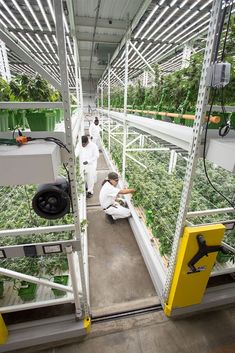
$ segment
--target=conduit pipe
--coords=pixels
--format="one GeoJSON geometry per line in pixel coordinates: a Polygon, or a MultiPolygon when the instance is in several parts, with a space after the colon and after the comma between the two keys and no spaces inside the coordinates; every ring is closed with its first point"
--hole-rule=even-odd
{"type": "MultiPolygon", "coordinates": [[[[187,120],[193,120],[195,119],[195,115],[187,114],[183,114],[167,112],[161,112],[144,110],[132,109],[127,109],[127,111],[137,113],[145,113],[151,115],[159,115],[171,117],[175,118],[179,118],[187,120]]],[[[210,116],[210,122],[213,123],[217,124],[220,123],[221,118],[218,116],[210,116]]],[[[113,110],[122,111],[124,110],[122,108],[118,108],[114,109],[114,107],[113,110]]],[[[205,121],[207,121],[208,117],[207,115],[205,118],[205,121]]]]}

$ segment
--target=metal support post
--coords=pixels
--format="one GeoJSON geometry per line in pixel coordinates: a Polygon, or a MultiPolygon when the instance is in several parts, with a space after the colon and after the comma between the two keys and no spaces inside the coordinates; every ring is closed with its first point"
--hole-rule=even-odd
{"type": "MultiPolygon", "coordinates": [[[[108,73],[108,149],[109,153],[111,149],[111,145],[110,128],[110,64],[109,62],[108,73]]],[[[110,61],[110,56],[108,56],[108,60],[110,61]]]]}
{"type": "Polygon", "coordinates": [[[170,157],[168,172],[170,174],[172,174],[174,171],[176,166],[177,160],[177,152],[175,150],[171,150],[170,157]]]}
{"type": "Polygon", "coordinates": [[[89,317],[89,311],[88,306],[86,285],[84,268],[83,261],[83,256],[81,244],[80,222],[79,219],[78,198],[76,182],[75,156],[74,151],[72,135],[72,131],[70,111],[70,106],[69,87],[68,82],[67,59],[66,55],[65,34],[63,24],[63,17],[62,0],[54,0],[55,15],[56,21],[56,31],[58,43],[58,51],[60,67],[61,79],[61,91],[63,100],[64,108],[64,118],[66,139],[66,143],[70,153],[68,157],[68,161],[67,166],[69,173],[70,178],[71,196],[71,200],[73,207],[73,215],[75,227],[75,236],[79,243],[78,255],[81,280],[82,292],[82,297],[81,299],[83,307],[85,317],[89,317]]]}
{"type": "Polygon", "coordinates": [[[76,273],[76,268],[74,254],[72,247],[73,246],[67,246],[66,249],[67,256],[69,269],[71,277],[72,289],[73,287],[74,300],[76,312],[75,314],[77,318],[81,318],[82,314],[81,306],[80,302],[78,284],[78,279],[76,273]]]}
{"type": "Polygon", "coordinates": [[[79,79],[80,95],[81,109],[82,113],[81,130],[81,135],[84,135],[84,130],[85,132],[84,125],[84,113],[83,96],[83,91],[82,86],[81,71],[80,66],[78,67],[79,75],[79,79]]]}
{"type": "MultiPolygon", "coordinates": [[[[103,104],[103,83],[101,83],[101,107],[102,111],[104,109],[103,104]]],[[[101,127],[102,131],[101,129],[102,140],[103,140],[104,130],[103,125],[104,123],[103,114],[102,112],[101,127]]]]}
{"type": "Polygon", "coordinates": [[[103,110],[104,109],[103,102],[103,83],[101,83],[101,109],[103,110]]]}
{"type": "Polygon", "coordinates": [[[141,135],[140,138],[140,147],[143,148],[145,143],[145,135],[141,135]]]}
{"type": "Polygon", "coordinates": [[[4,42],[0,40],[0,72],[3,78],[8,82],[11,80],[11,77],[9,65],[7,53],[5,44],[4,42]]]}
{"type": "Polygon", "coordinates": [[[183,188],[177,221],[172,249],[165,286],[164,295],[164,299],[166,304],[168,303],[169,295],[174,274],[180,239],[183,233],[189,204],[194,176],[199,156],[198,155],[199,146],[201,142],[202,132],[202,126],[204,122],[210,89],[206,85],[206,77],[208,68],[212,61],[214,49],[217,37],[216,35],[221,12],[222,0],[214,0],[211,13],[211,17],[209,26],[204,59],[198,94],[196,113],[193,130],[193,136],[190,149],[190,153],[187,165],[183,188]]]}
{"type": "Polygon", "coordinates": [[[74,37],[73,36],[74,53],[75,69],[75,76],[76,88],[76,92],[77,102],[78,106],[81,106],[80,96],[79,79],[78,70],[79,64],[79,60],[77,47],[76,38],[74,37]]]}
{"type": "Polygon", "coordinates": [[[123,149],[122,172],[122,177],[124,183],[125,181],[126,161],[126,154],[127,134],[127,124],[126,120],[127,116],[127,103],[128,83],[128,63],[129,45],[130,41],[128,40],[127,39],[125,50],[125,78],[124,83],[125,81],[124,92],[124,112],[123,131],[123,149]]]}
{"type": "Polygon", "coordinates": [[[148,72],[146,69],[143,73],[143,86],[146,87],[148,86],[148,72]]]}
{"type": "Polygon", "coordinates": [[[187,44],[186,43],[183,50],[182,61],[181,69],[189,67],[190,63],[190,59],[193,49],[191,45],[187,44]]]}
{"type": "Polygon", "coordinates": [[[99,86],[97,86],[97,105],[98,113],[98,117],[100,115],[99,108],[99,86]]]}
{"type": "Polygon", "coordinates": [[[82,85],[81,76],[80,63],[79,56],[78,45],[76,37],[73,37],[74,49],[75,68],[76,87],[77,96],[77,100],[79,103],[80,108],[82,112],[81,117],[81,127],[80,129],[81,135],[84,135],[84,123],[83,104],[83,100],[82,85]]]}

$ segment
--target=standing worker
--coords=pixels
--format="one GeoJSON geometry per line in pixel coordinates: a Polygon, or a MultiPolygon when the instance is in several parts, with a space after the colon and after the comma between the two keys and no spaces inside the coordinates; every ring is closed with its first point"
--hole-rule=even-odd
{"type": "Polygon", "coordinates": [[[94,184],[96,181],[96,174],[97,160],[99,156],[99,152],[98,147],[94,143],[89,141],[88,136],[82,136],[82,147],[80,157],[80,163],[84,170],[85,179],[87,186],[87,196],[88,198],[92,197],[93,193],[94,184]]]}
{"type": "Polygon", "coordinates": [[[96,117],[94,121],[95,122],[92,122],[89,128],[89,133],[92,138],[92,140],[98,147],[100,150],[100,130],[99,121],[97,117],[96,117]]]}
{"type": "Polygon", "coordinates": [[[123,189],[117,188],[118,181],[119,179],[118,174],[114,172],[110,172],[108,175],[108,178],[104,180],[100,193],[99,198],[101,206],[105,212],[111,224],[115,222],[113,221],[122,218],[126,218],[130,216],[131,214],[130,210],[128,208],[121,206],[119,202],[117,202],[117,197],[118,195],[131,194],[135,192],[135,189],[126,189],[128,188],[123,189]]]}

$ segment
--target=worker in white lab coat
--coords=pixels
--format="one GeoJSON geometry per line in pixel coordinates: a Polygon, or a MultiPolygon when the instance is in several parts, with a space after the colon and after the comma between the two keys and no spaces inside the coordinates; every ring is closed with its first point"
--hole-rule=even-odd
{"type": "Polygon", "coordinates": [[[99,121],[97,117],[96,117],[94,121],[95,122],[92,122],[89,128],[89,133],[92,139],[92,141],[98,146],[99,150],[101,146],[100,141],[100,130],[101,130],[99,125],[99,121]]]}
{"type": "Polygon", "coordinates": [[[87,196],[88,198],[92,197],[93,193],[94,183],[95,183],[97,179],[96,174],[97,160],[99,156],[99,151],[97,145],[90,141],[89,142],[88,136],[82,136],[82,147],[80,157],[80,163],[84,171],[85,178],[87,189],[87,196]]]}
{"type": "Polygon", "coordinates": [[[99,198],[101,206],[105,212],[108,217],[108,219],[110,223],[114,223],[114,219],[115,220],[122,218],[126,218],[130,216],[131,214],[129,209],[125,207],[123,207],[117,200],[117,196],[127,194],[131,193],[131,194],[135,192],[135,189],[121,189],[117,187],[118,183],[118,174],[114,172],[110,172],[107,179],[103,182],[103,185],[100,192],[99,198]]]}

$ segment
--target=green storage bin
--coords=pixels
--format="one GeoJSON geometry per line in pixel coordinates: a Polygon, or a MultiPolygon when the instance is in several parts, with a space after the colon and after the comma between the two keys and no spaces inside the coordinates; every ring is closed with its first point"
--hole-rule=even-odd
{"type": "Polygon", "coordinates": [[[7,131],[8,131],[8,117],[9,115],[8,110],[0,110],[0,131],[4,132],[7,131]]]}
{"type": "Polygon", "coordinates": [[[26,116],[26,111],[24,110],[17,110],[15,114],[14,113],[14,118],[15,128],[16,126],[22,128],[24,131],[27,127],[28,129],[28,124],[26,116]]]}
{"type": "Polygon", "coordinates": [[[56,122],[56,114],[54,110],[49,110],[45,112],[46,116],[48,119],[48,131],[54,131],[56,122]]]}
{"type": "MultiPolygon", "coordinates": [[[[68,283],[69,276],[67,275],[61,275],[59,276],[55,276],[53,280],[53,282],[58,284],[67,285],[68,283]]],[[[52,290],[55,296],[58,297],[64,296],[67,294],[65,293],[67,292],[56,289],[52,288],[52,290]]]]}
{"type": "Polygon", "coordinates": [[[35,299],[36,298],[37,284],[24,281],[21,281],[20,287],[18,290],[18,296],[24,301],[30,301],[35,299]]]}
{"type": "Polygon", "coordinates": [[[50,124],[49,119],[51,119],[46,116],[46,112],[44,111],[41,112],[37,111],[31,111],[27,113],[27,120],[31,131],[51,131],[50,128],[50,124]]]}
{"type": "Polygon", "coordinates": [[[60,123],[63,119],[63,110],[59,109],[56,109],[56,123],[60,123]]]}
{"type": "Polygon", "coordinates": [[[8,112],[9,116],[8,114],[8,126],[10,130],[14,130],[16,126],[15,117],[15,111],[12,110],[8,112]]]}

